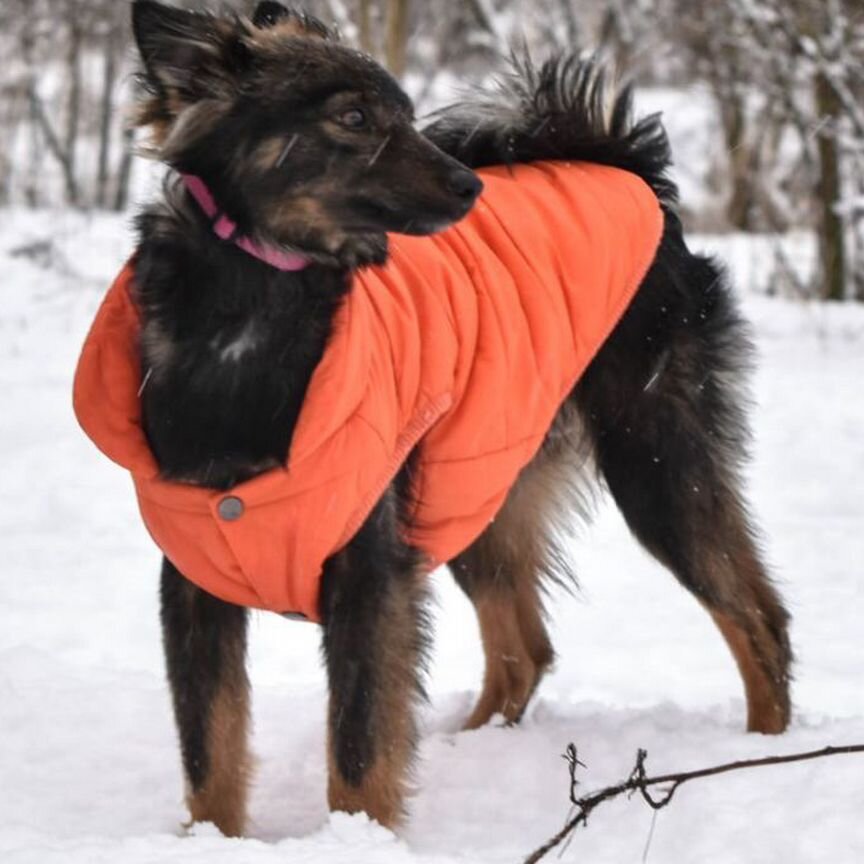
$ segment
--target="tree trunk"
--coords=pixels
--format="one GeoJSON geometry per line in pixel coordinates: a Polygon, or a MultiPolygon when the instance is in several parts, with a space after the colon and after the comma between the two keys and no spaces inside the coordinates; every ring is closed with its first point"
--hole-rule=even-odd
{"type": "MultiPolygon", "coordinates": [[[[29,84],[29,92],[30,110],[34,125],[34,133],[37,128],[43,133],[48,150],[57,160],[61,168],[63,175],[66,199],[68,203],[76,205],[79,198],[78,188],[72,165],[69,159],[69,155],[62,146],[56,132],[50,122],[45,107],[37,90],[34,78],[29,84]]],[[[32,180],[38,183],[38,175],[33,174],[32,180]]]]}
{"type": "Polygon", "coordinates": [[[607,8],[600,26],[600,44],[612,51],[617,68],[629,70],[634,69],[633,58],[633,46],[621,17],[621,10],[616,5],[612,5],[607,8]]]}
{"type": "Polygon", "coordinates": [[[67,73],[69,77],[69,87],[64,148],[64,169],[67,201],[70,205],[78,206],[80,197],[80,190],[76,179],[77,163],[77,148],[80,125],[82,94],[81,67],[81,52],[83,37],[81,25],[77,18],[80,11],[78,3],[73,0],[67,7],[69,38],[67,54],[67,73]]]}
{"type": "Polygon", "coordinates": [[[100,124],[96,200],[97,205],[102,208],[107,206],[110,169],[111,134],[114,117],[114,91],[117,69],[117,58],[116,47],[117,27],[113,20],[109,25],[105,38],[103,62],[103,77],[99,120],[100,124]]]}
{"type": "Polygon", "coordinates": [[[0,128],[3,132],[0,136],[0,206],[7,206],[11,201],[11,191],[14,170],[12,162],[8,155],[12,150],[11,144],[15,139],[22,121],[26,121],[27,101],[26,87],[22,81],[8,89],[6,94],[8,99],[5,112],[0,120],[0,128]]]}
{"type": "Polygon", "coordinates": [[[117,176],[116,189],[113,209],[118,212],[126,209],[128,203],[133,154],[134,131],[131,127],[124,130],[122,141],[123,145],[122,154],[117,176]]]}
{"type": "Polygon", "coordinates": [[[738,94],[727,96],[726,103],[721,109],[725,134],[725,145],[729,160],[730,177],[732,188],[726,211],[727,218],[731,226],[739,231],[750,232],[756,230],[756,219],[758,184],[759,156],[758,147],[755,142],[750,141],[747,132],[746,114],[742,99],[738,94]]]}
{"type": "Polygon", "coordinates": [[[371,0],[360,0],[359,5],[359,37],[360,47],[363,52],[374,56],[375,53],[372,35],[371,8],[371,0]]]}
{"type": "Polygon", "coordinates": [[[820,70],[814,82],[817,113],[823,125],[818,137],[818,151],[820,175],[817,189],[819,213],[819,249],[823,299],[840,301],[845,298],[847,257],[844,219],[835,211],[842,197],[840,156],[837,135],[837,130],[842,108],[833,89],[820,70]]]}
{"type": "Polygon", "coordinates": [[[42,151],[40,137],[40,126],[36,109],[36,105],[28,89],[28,101],[30,121],[29,126],[29,154],[27,176],[24,193],[26,201],[29,207],[36,207],[39,202],[39,179],[41,175],[41,159],[42,151]]]}
{"type": "Polygon", "coordinates": [[[394,76],[400,78],[404,75],[406,64],[406,49],[408,25],[409,0],[388,0],[387,13],[387,26],[386,53],[387,65],[394,76]]]}
{"type": "Polygon", "coordinates": [[[565,44],[570,47],[575,51],[581,46],[581,34],[576,12],[572,0],[558,0],[558,4],[564,21],[565,31],[565,44]]]}

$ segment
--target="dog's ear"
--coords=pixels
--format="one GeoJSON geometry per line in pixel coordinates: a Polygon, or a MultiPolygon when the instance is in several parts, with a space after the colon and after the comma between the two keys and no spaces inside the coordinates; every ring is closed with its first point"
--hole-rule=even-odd
{"type": "Polygon", "coordinates": [[[280,21],[290,16],[291,14],[290,10],[282,4],[273,0],[262,0],[257,6],[253,14],[252,20],[254,25],[259,28],[266,28],[274,26],[280,21]]]}
{"type": "Polygon", "coordinates": [[[255,27],[262,30],[271,30],[280,35],[295,36],[328,40],[338,41],[337,34],[316,18],[287,7],[275,0],[260,0],[253,14],[252,22],[255,27]]]}
{"type": "Polygon", "coordinates": [[[166,6],[152,0],[135,0],[132,9],[133,32],[144,64],[146,76],[159,90],[188,104],[202,98],[229,97],[236,89],[238,80],[250,59],[249,50],[242,38],[246,32],[240,19],[219,17],[166,6]]]}

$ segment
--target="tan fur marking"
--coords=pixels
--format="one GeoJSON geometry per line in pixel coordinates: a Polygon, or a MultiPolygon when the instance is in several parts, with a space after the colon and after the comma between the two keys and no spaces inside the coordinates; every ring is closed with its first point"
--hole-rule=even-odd
{"type": "Polygon", "coordinates": [[[377,631],[375,641],[369,648],[379,665],[371,701],[374,707],[369,729],[374,746],[372,763],[366,766],[359,784],[355,785],[347,781],[339,771],[334,750],[334,724],[339,722],[331,702],[328,729],[328,802],[332,811],[364,812],[384,826],[392,828],[400,824],[405,815],[404,802],[411,791],[409,778],[416,740],[415,708],[418,697],[417,678],[420,661],[417,628],[418,611],[424,600],[425,568],[413,574],[413,585],[390,593],[381,619],[387,625],[377,631]]]}
{"type": "Polygon", "coordinates": [[[305,194],[283,200],[275,210],[274,215],[274,228],[286,231],[290,230],[297,231],[300,226],[307,225],[314,231],[338,231],[337,227],[327,214],[320,200],[312,194],[305,194]]]}
{"type": "Polygon", "coordinates": [[[396,828],[404,818],[404,801],[408,791],[406,779],[412,751],[403,744],[413,736],[413,724],[410,728],[396,729],[395,738],[389,739],[382,734],[375,737],[384,752],[377,755],[372,765],[367,769],[359,786],[353,786],[345,781],[336,767],[332,746],[328,745],[328,802],[330,810],[352,813],[364,812],[385,827],[396,828]]]}
{"type": "Polygon", "coordinates": [[[275,167],[282,156],[288,143],[285,138],[280,136],[266,139],[256,147],[253,157],[256,165],[262,173],[266,173],[275,167]]]}
{"type": "Polygon", "coordinates": [[[292,243],[300,248],[323,248],[336,255],[350,237],[328,214],[321,201],[313,195],[303,194],[281,200],[277,205],[262,213],[263,221],[272,237],[292,243]]]}
{"type": "Polygon", "coordinates": [[[464,725],[464,729],[476,729],[486,724],[494,714],[499,713],[510,723],[518,722],[551,658],[551,653],[539,613],[514,597],[510,592],[504,594],[484,594],[476,599],[475,605],[481,632],[486,663],[483,689],[474,710],[464,725]],[[528,634],[521,619],[527,619],[532,630],[539,625],[540,630],[528,634]]]}
{"type": "Polygon", "coordinates": [[[131,125],[135,127],[149,127],[149,138],[138,147],[142,155],[155,158],[170,129],[171,121],[165,117],[163,100],[158,98],[150,98],[141,102],[131,118],[131,125]]]}
{"type": "Polygon", "coordinates": [[[327,36],[315,29],[305,26],[303,20],[295,16],[288,16],[273,24],[263,28],[255,28],[249,25],[253,32],[255,42],[263,47],[269,45],[276,47],[282,47],[281,43],[286,38],[294,38],[298,37],[325,40],[327,36]]]}
{"type": "MultiPolygon", "coordinates": [[[[727,643],[740,671],[748,706],[748,731],[776,734],[786,730],[791,712],[789,693],[789,668],[793,658],[787,635],[788,616],[761,562],[740,501],[732,491],[726,489],[717,491],[720,504],[712,514],[714,535],[710,541],[703,540],[703,549],[699,550],[700,564],[707,571],[702,581],[711,588],[700,601],[714,620],[727,643]]],[[[654,556],[669,569],[675,569],[660,550],[653,549],[654,556]]]]}
{"type": "Polygon", "coordinates": [[[193,822],[212,821],[226,837],[242,837],[246,818],[246,800],[251,771],[251,762],[247,742],[249,721],[248,686],[243,672],[243,681],[236,680],[221,687],[213,700],[208,730],[209,771],[203,789],[187,794],[187,803],[193,822]]]}
{"type": "Polygon", "coordinates": [[[133,118],[133,125],[141,127],[149,127],[149,139],[142,145],[142,155],[160,158],[162,149],[170,137],[177,134],[178,121],[186,126],[184,137],[190,137],[190,133],[198,133],[208,125],[216,122],[221,114],[221,104],[215,100],[203,100],[190,106],[174,88],[166,87],[166,96],[149,98],[141,104],[133,118]]]}
{"type": "Polygon", "coordinates": [[[543,619],[543,609],[537,581],[524,579],[517,583],[517,599],[516,610],[521,636],[529,656],[538,672],[532,692],[528,694],[529,700],[541,676],[554,661],[554,654],[543,619]]]}
{"type": "Polygon", "coordinates": [[[519,477],[498,517],[456,564],[455,574],[474,603],[483,641],[486,664],[483,691],[464,728],[471,729],[484,725],[496,713],[501,713],[509,723],[518,721],[555,656],[545,628],[540,590],[542,577],[555,569],[553,562],[556,551],[555,530],[563,516],[569,520],[587,511],[577,482],[590,454],[576,413],[566,408],[560,412],[543,448],[519,477]]]}
{"type": "Polygon", "coordinates": [[[723,535],[734,539],[724,554],[706,562],[718,575],[713,581],[723,592],[708,609],[726,641],[737,664],[743,681],[748,707],[748,731],[776,734],[784,731],[789,722],[790,708],[788,671],[792,656],[785,633],[787,616],[759,558],[757,550],[748,529],[742,508],[730,493],[726,508],[728,526],[723,535]]]}
{"type": "Polygon", "coordinates": [[[788,723],[789,712],[784,695],[778,694],[779,684],[772,680],[758,660],[758,654],[753,646],[750,635],[727,615],[716,610],[708,610],[726,641],[740,671],[744,685],[748,709],[747,730],[753,732],[760,732],[766,734],[778,734],[784,731],[788,723]]]}

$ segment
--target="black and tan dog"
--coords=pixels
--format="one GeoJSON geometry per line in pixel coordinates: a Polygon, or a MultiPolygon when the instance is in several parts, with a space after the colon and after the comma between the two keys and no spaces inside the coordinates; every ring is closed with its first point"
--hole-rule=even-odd
{"type": "MultiPolygon", "coordinates": [[[[285,460],[306,391],[355,267],[387,260],[387,232],[430,233],[463,217],[481,188],[468,168],[546,160],[580,160],[619,167],[643,177],[662,203],[665,228],[656,258],[628,309],[563,406],[544,444],[485,533],[451,563],[454,575],[477,609],[487,662],[483,692],[466,726],[477,728],[498,712],[517,722],[554,655],[543,622],[542,581],[567,574],[555,540],[554,520],[572,516],[571,490],[587,449],[635,536],[707,609],[729,645],[745,683],[749,730],[780,733],[789,720],[787,616],[758,554],[736,472],[747,443],[741,387],[751,349],[725,279],[713,262],[689,252],[682,239],[663,130],[655,118],[631,124],[629,93],[617,93],[608,105],[602,76],[593,65],[566,59],[516,69],[501,91],[442,113],[422,134],[414,130],[412,104],[388,74],[367,57],[340,45],[324,26],[272,2],[261,3],[253,20],[196,14],[139,0],[133,6],[135,36],[144,62],[141,124],[152,129],[154,153],[178,172],[200,176],[241,232],[300,252],[314,263],[299,272],[275,272],[215,237],[210,222],[182,185],[169,182],[162,202],[143,211],[135,268],[141,309],[143,365],[157,370],[142,393],[145,430],[164,477],[218,489],[229,488],[285,460]],[[213,359],[226,344],[243,353],[228,364],[213,359]],[[240,338],[254,316],[255,340],[240,338]]],[[[323,643],[329,682],[329,799],[331,808],[366,812],[388,826],[399,821],[416,735],[413,707],[420,695],[425,640],[423,578],[418,553],[403,540],[412,494],[410,458],[351,541],[325,563],[321,592],[323,643]]],[[[197,589],[166,558],[161,576],[164,641],[193,820],[211,820],[230,836],[242,833],[250,765],[247,744],[249,687],[245,667],[247,611],[197,589]]]]}

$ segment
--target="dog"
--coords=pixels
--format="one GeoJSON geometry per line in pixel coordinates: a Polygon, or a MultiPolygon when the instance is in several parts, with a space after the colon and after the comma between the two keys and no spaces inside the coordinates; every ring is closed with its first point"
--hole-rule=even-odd
{"type": "MultiPolygon", "coordinates": [[[[555,406],[499,500],[466,507],[465,520],[484,517],[470,541],[441,553],[477,612],[487,662],[483,690],[465,728],[480,727],[498,713],[517,723],[554,656],[544,623],[543,584],[571,577],[555,527],[573,516],[575,483],[593,463],[636,537],[706,607],[729,646],[745,684],[748,730],[779,734],[790,720],[788,615],[760,558],[738,475],[748,442],[742,386],[752,350],[723,271],[684,245],[664,130],[656,116],[633,124],[629,89],[611,92],[597,63],[563,56],[537,67],[520,60],[501,87],[440,112],[422,132],[415,128],[412,103],[385,69],[343,44],[321,22],[265,0],[250,19],[197,13],[135,0],[132,25],[143,63],[139,124],[150,129],[154,154],[174,169],[162,199],[137,217],[139,244],[120,291],[100,312],[102,327],[122,335],[83,354],[75,408],[88,431],[123,368],[133,369],[102,448],[133,471],[144,516],[164,489],[174,490],[147,524],[163,548],[200,500],[205,508],[190,524],[214,533],[184,568],[166,554],[161,572],[161,615],[165,650],[192,820],[213,822],[229,837],[243,832],[249,776],[246,606],[286,607],[246,598],[229,579],[211,592],[190,581],[218,543],[231,545],[245,517],[242,489],[270,490],[299,474],[307,450],[326,446],[334,461],[329,484],[342,482],[340,427],[305,422],[303,411],[324,392],[338,414],[343,383],[328,358],[364,327],[394,264],[456,247],[468,234],[439,231],[449,225],[498,225],[483,219],[498,189],[535,192],[560,174],[586,184],[615,176],[652,204],[633,228],[612,219],[612,229],[650,253],[615,319],[555,406]],[[137,435],[133,456],[118,453],[137,435]]],[[[393,464],[386,485],[365,487],[363,518],[336,528],[310,605],[297,604],[321,622],[328,682],[328,797],[331,810],[362,811],[389,827],[403,819],[429,627],[424,613],[424,577],[430,561],[417,537],[418,513],[441,488],[417,487],[426,447],[447,448],[447,405],[440,405],[386,454],[393,464]]],[[[517,266],[538,280],[540,231],[524,220],[517,266]]],[[[323,509],[309,515],[299,542],[311,541],[339,520],[323,509]]],[[[343,420],[375,461],[376,437],[349,410],[343,420]]],[[[602,191],[580,220],[589,228],[611,218],[602,191]]],[[[505,378],[500,407],[516,419],[529,408],[516,403],[505,378]]],[[[269,546],[262,534],[241,552],[266,562],[269,546]]],[[[412,338],[387,348],[400,358],[415,357],[412,338]]],[[[423,259],[422,279],[438,272],[432,256],[423,259]]],[[[452,289],[453,309],[470,293],[452,289]]],[[[564,207],[548,216],[572,224],[564,207]]],[[[528,295],[534,313],[542,284],[528,295]]]]}

